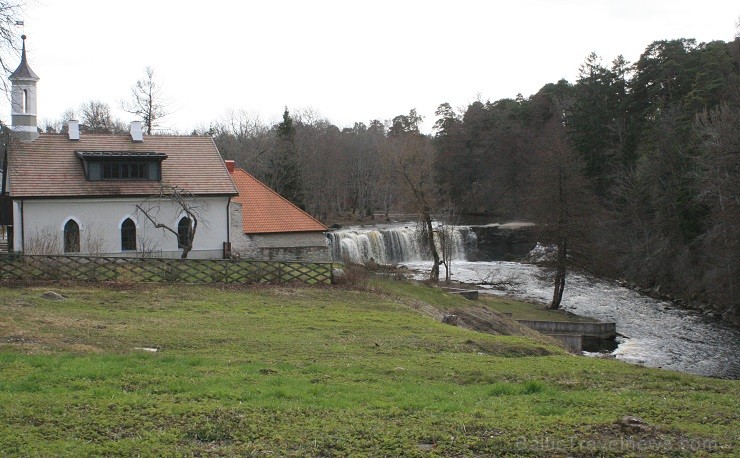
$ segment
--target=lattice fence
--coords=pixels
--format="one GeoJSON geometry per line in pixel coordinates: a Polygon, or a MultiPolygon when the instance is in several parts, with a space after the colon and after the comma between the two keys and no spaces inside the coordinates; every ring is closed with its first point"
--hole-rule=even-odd
{"type": "Polygon", "coordinates": [[[330,285],[333,281],[332,263],[287,262],[240,260],[211,260],[74,256],[0,255],[0,280],[66,280],[89,281],[153,282],[210,283],[284,283],[297,281],[309,284],[325,283],[330,285]]]}

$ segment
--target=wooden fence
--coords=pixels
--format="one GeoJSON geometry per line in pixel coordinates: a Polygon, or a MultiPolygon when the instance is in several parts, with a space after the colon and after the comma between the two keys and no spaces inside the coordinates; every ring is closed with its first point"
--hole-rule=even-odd
{"type": "Polygon", "coordinates": [[[301,282],[309,284],[325,283],[329,284],[333,283],[332,263],[281,262],[273,261],[174,259],[152,258],[75,256],[48,255],[1,255],[0,260],[0,280],[56,280],[189,283],[223,283],[236,284],[301,282]]]}

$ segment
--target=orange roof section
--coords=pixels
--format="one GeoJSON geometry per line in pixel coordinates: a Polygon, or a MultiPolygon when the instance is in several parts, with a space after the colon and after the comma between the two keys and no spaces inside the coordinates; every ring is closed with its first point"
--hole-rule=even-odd
{"type": "Polygon", "coordinates": [[[239,195],[231,200],[242,204],[242,218],[243,230],[245,234],[257,234],[303,232],[323,232],[327,230],[326,226],[305,212],[242,169],[236,167],[231,174],[234,183],[239,191],[239,195]]]}
{"type": "Polygon", "coordinates": [[[158,194],[162,184],[181,187],[197,195],[237,195],[236,190],[212,138],[201,136],[145,136],[143,142],[133,142],[130,135],[82,134],[79,141],[71,141],[66,134],[42,134],[36,140],[25,144],[14,139],[10,145],[9,168],[11,194],[15,197],[92,197],[115,196],[142,196],[158,194]],[[76,156],[75,151],[99,152],[164,153],[168,156],[162,163],[162,180],[112,180],[88,181],[85,176],[82,160],[76,156]]]}

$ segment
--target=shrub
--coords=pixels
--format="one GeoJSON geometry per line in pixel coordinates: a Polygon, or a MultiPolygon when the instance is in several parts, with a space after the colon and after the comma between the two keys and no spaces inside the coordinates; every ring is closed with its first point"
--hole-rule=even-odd
{"type": "Polygon", "coordinates": [[[335,269],[334,278],[335,284],[367,288],[370,276],[370,273],[364,265],[346,263],[342,269],[335,269]]]}

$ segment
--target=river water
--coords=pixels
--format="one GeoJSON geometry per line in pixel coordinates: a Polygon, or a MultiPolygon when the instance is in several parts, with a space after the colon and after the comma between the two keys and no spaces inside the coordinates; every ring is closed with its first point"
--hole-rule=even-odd
{"type": "MultiPolygon", "coordinates": [[[[616,323],[619,346],[613,353],[616,358],[629,362],[702,375],[733,379],[740,379],[740,330],[724,323],[680,308],[673,303],[648,297],[615,282],[578,273],[569,273],[561,307],[565,310],[581,315],[616,323]]],[[[548,303],[552,294],[552,274],[548,269],[531,264],[501,261],[469,262],[465,256],[466,249],[474,242],[474,236],[466,227],[456,228],[456,254],[451,267],[453,280],[476,285],[484,292],[539,303],[548,303]]],[[[354,262],[366,262],[372,257],[376,262],[403,265],[410,269],[414,278],[425,278],[432,265],[412,234],[416,227],[412,224],[367,228],[353,228],[334,232],[330,237],[336,259],[348,259],[354,262]],[[411,244],[405,244],[404,240],[411,240],[411,244]],[[393,251],[400,245],[400,251],[393,251]]]]}

